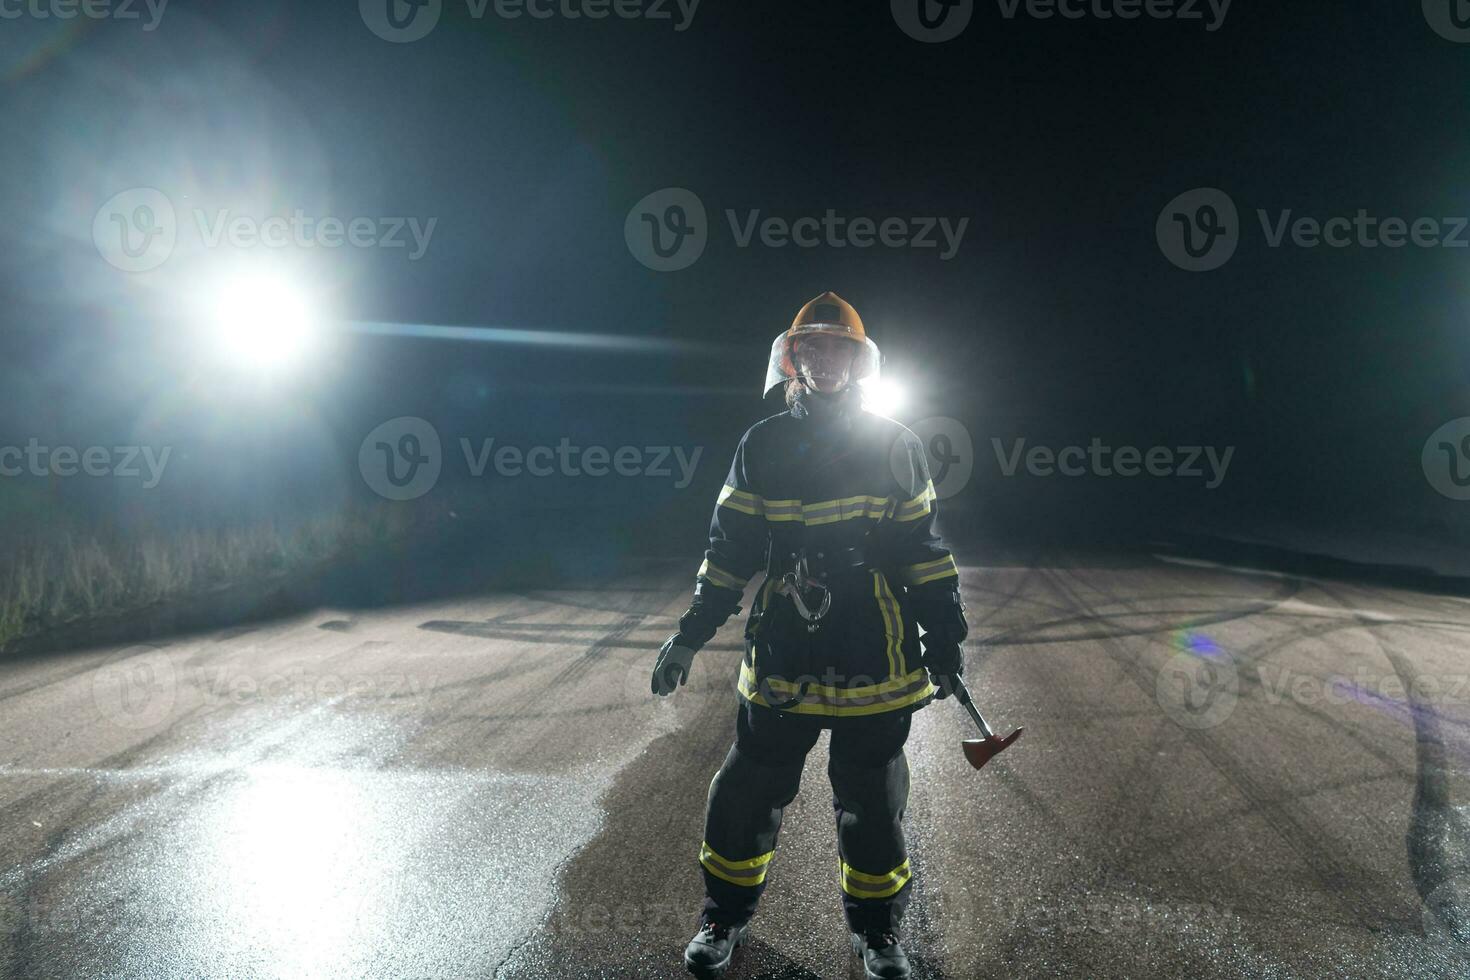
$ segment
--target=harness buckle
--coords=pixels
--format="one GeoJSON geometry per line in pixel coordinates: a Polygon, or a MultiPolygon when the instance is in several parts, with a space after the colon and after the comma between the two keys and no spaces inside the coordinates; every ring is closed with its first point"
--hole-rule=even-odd
{"type": "Polygon", "coordinates": [[[811,577],[805,552],[798,557],[796,567],[782,576],[777,592],[790,598],[798,613],[807,624],[807,632],[816,632],[822,620],[830,610],[832,598],[830,590],[824,582],[811,577]],[[815,611],[807,601],[807,593],[820,593],[821,598],[815,611]]]}

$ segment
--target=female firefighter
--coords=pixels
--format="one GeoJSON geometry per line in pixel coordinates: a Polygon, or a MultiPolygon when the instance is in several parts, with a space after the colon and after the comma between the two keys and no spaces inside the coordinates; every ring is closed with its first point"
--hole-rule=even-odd
{"type": "Polygon", "coordinates": [[[935,533],[934,496],[922,444],[898,422],[861,410],[862,385],[877,378],[882,358],[854,308],[830,291],[806,304],[772,347],[765,393],[784,385],[789,410],[754,425],[741,440],[712,518],[709,548],[697,575],[692,604],[658,654],[652,681],[653,693],[664,697],[686,681],[692,658],[738,608],[749,579],[764,570],[749,619],[739,679],[735,743],[710,787],[701,862],[706,892],[700,930],[686,948],[686,965],[699,976],[719,977],[744,941],[771,864],[784,809],[795,797],[806,756],[823,728],[831,728],[829,774],[834,794],[843,905],[854,948],[870,978],[907,978],[910,964],[897,938],[912,879],[901,824],[910,783],[904,749],[912,712],[950,693],[963,668],[961,645],[967,634],[956,564],[935,533]]]}

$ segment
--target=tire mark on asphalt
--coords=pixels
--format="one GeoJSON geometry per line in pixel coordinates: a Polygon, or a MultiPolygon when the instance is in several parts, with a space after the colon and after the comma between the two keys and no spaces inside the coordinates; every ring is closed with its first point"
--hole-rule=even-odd
{"type": "MultiPolygon", "coordinates": [[[[1406,842],[1410,872],[1427,913],[1440,923],[1452,939],[1461,944],[1470,944],[1470,827],[1463,814],[1453,804],[1449,788],[1450,764],[1437,709],[1425,699],[1417,667],[1408,657],[1384,641],[1375,631],[1368,631],[1404,687],[1415,735],[1416,779],[1406,842]]],[[[1329,588],[1321,591],[1348,609],[1353,608],[1345,599],[1329,588]]]]}
{"type": "MultiPolygon", "coordinates": [[[[1153,626],[1087,630],[1056,635],[1035,635],[1057,627],[1090,625],[1143,616],[1166,617],[1188,617],[1190,626],[1204,626],[1230,622],[1262,614],[1291,598],[1294,592],[1283,594],[1254,602],[1245,607],[1223,610],[1217,608],[1140,610],[1114,614],[1098,613],[1066,617],[1011,629],[987,638],[985,642],[992,645],[1035,645],[1143,637],[1179,628],[1178,622],[1153,626]]],[[[1150,597],[1156,601],[1167,601],[1171,596],[1150,597]]],[[[1055,570],[1044,570],[1045,575],[1055,570]]]]}
{"type": "MultiPolygon", "coordinates": [[[[1242,796],[1256,807],[1258,813],[1302,862],[1316,883],[1321,894],[1337,905],[1351,921],[1367,931],[1379,928],[1380,921],[1391,918],[1379,905],[1379,894],[1359,871],[1338,860],[1326,843],[1332,839],[1328,829],[1307,812],[1297,812],[1280,801],[1285,794],[1273,792],[1236,762],[1231,752],[1204,731],[1181,729],[1181,734],[1242,796]],[[1364,909],[1373,909],[1372,917],[1364,909]]],[[[1109,636],[1099,646],[1145,696],[1153,700],[1155,694],[1155,680],[1137,656],[1120,647],[1115,637],[1109,636]]],[[[1042,573],[1061,591],[1085,611],[1089,606],[1063,579],[1061,570],[1046,570],[1042,573]]]]}

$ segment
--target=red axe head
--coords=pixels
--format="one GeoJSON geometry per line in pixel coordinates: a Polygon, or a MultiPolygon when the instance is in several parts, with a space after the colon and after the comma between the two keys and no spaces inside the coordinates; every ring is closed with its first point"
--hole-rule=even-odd
{"type": "Polygon", "coordinates": [[[1017,729],[1006,737],[994,736],[986,738],[964,740],[962,746],[966,757],[975,770],[979,770],[996,755],[1007,748],[1019,738],[1024,729],[1017,729]]]}

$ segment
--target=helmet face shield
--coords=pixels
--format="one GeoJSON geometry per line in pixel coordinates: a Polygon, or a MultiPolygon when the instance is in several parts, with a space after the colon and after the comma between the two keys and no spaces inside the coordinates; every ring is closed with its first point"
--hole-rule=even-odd
{"type": "Polygon", "coordinates": [[[835,392],[851,384],[864,384],[879,378],[882,358],[877,346],[870,340],[839,324],[813,324],[793,328],[777,337],[772,346],[764,390],[765,394],[788,381],[800,379],[809,387],[822,392],[835,392]]]}

